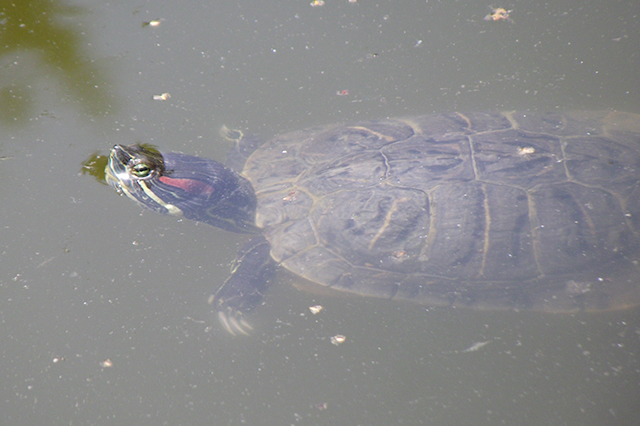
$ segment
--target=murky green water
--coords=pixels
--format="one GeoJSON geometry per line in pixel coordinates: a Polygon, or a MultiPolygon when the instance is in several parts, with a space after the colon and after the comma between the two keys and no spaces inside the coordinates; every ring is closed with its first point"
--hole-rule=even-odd
{"type": "Polygon", "coordinates": [[[489,4],[475,2],[332,0],[320,7],[294,0],[182,3],[172,2],[64,3],[43,1],[0,3],[0,216],[2,220],[0,258],[0,409],[4,424],[102,424],[441,425],[635,424],[640,380],[640,311],[571,315],[481,312],[439,309],[359,298],[315,295],[295,289],[285,273],[252,319],[257,328],[251,338],[232,338],[220,330],[206,307],[206,296],[225,278],[242,238],[203,226],[147,213],[80,171],[82,162],[96,152],[106,153],[113,143],[152,143],[162,148],[223,160],[227,147],[217,135],[223,124],[267,137],[280,132],[341,121],[436,112],[500,109],[616,109],[640,113],[638,3],[630,1],[591,1],[532,4],[522,1],[499,5],[511,10],[512,23],[484,21],[489,4]],[[331,345],[330,336],[346,335],[343,345],[331,345]],[[323,304],[322,313],[312,316],[307,307],[323,304]],[[167,92],[166,101],[152,99],[167,92]],[[145,24],[159,18],[159,26],[145,24]]]}

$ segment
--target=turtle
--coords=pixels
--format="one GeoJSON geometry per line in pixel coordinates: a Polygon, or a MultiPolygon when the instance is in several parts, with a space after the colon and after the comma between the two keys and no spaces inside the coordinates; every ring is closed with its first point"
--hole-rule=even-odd
{"type": "Polygon", "coordinates": [[[411,301],[431,306],[467,307],[481,309],[563,312],[617,310],[640,305],[640,115],[614,111],[539,112],[535,111],[484,112],[435,114],[318,126],[273,137],[265,142],[237,131],[226,131],[236,141],[225,163],[179,153],[162,153],[150,146],[114,145],[105,172],[109,185],[147,209],[206,223],[224,230],[252,236],[240,250],[229,278],[209,298],[226,330],[246,334],[253,328],[245,316],[260,303],[277,268],[283,268],[316,285],[372,297],[411,301]]]}

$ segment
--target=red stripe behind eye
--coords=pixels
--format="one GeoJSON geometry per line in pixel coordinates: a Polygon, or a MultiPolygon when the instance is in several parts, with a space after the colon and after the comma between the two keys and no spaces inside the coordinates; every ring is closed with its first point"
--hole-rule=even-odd
{"type": "Polygon", "coordinates": [[[198,195],[208,195],[212,194],[216,190],[211,186],[198,180],[173,178],[162,176],[158,179],[163,183],[170,186],[179,188],[191,194],[198,195]]]}

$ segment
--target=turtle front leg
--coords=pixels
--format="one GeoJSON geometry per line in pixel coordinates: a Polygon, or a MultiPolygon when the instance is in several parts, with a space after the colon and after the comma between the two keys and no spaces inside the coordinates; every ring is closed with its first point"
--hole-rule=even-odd
{"type": "Polygon", "coordinates": [[[243,245],[239,252],[232,269],[232,274],[216,292],[209,298],[208,303],[214,305],[220,321],[226,330],[233,335],[237,333],[248,335],[253,328],[244,318],[244,314],[252,310],[260,303],[267,288],[277,269],[277,264],[270,256],[270,244],[263,236],[253,238],[243,245]]]}

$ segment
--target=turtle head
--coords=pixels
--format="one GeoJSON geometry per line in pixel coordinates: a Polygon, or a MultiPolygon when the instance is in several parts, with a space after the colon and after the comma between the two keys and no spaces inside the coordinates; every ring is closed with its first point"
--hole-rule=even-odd
{"type": "Polygon", "coordinates": [[[108,184],[120,194],[124,195],[144,207],[161,213],[182,216],[182,211],[173,205],[168,197],[161,198],[156,194],[158,182],[161,182],[160,177],[165,175],[166,171],[162,154],[152,147],[135,144],[130,146],[116,145],[112,148],[105,171],[105,177],[108,184]]]}
{"type": "Polygon", "coordinates": [[[107,183],[119,193],[126,196],[145,208],[162,213],[204,222],[229,231],[255,233],[259,232],[254,225],[256,204],[256,198],[251,184],[237,173],[212,160],[175,153],[161,153],[153,147],[136,144],[131,146],[115,145],[111,151],[105,171],[107,183]]]}

